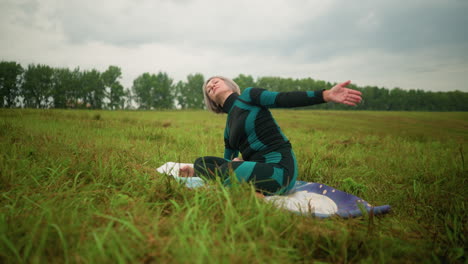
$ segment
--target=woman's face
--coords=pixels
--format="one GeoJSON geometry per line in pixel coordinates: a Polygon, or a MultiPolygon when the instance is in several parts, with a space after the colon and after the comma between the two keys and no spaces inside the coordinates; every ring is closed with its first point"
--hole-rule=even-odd
{"type": "Polygon", "coordinates": [[[224,81],[224,80],[214,77],[216,78],[211,79],[206,86],[206,91],[209,98],[215,102],[219,104],[220,95],[223,94],[227,92],[232,92],[231,90],[224,81]]]}

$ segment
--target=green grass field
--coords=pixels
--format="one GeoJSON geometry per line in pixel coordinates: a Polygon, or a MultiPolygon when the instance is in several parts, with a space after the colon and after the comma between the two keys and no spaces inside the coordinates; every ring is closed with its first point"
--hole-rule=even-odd
{"type": "Polygon", "coordinates": [[[321,219],[296,215],[276,208],[255,197],[254,192],[247,184],[226,189],[214,182],[207,188],[188,190],[167,176],[158,174],[154,169],[169,161],[191,162],[199,156],[210,155],[222,156],[225,116],[202,111],[171,111],[149,112],[128,111],[14,110],[0,109],[0,263],[405,263],[466,263],[467,205],[467,167],[468,113],[450,113],[275,110],[273,114],[292,144],[299,162],[299,179],[323,183],[359,196],[375,205],[391,204],[392,213],[382,216],[367,216],[346,220],[337,218],[321,219]]]}

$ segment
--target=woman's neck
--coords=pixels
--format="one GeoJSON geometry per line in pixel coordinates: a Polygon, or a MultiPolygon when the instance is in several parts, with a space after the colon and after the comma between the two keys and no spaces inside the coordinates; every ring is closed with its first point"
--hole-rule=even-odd
{"type": "Polygon", "coordinates": [[[222,108],[227,98],[232,94],[234,93],[231,91],[226,91],[226,92],[219,95],[218,105],[219,104],[222,108]]]}

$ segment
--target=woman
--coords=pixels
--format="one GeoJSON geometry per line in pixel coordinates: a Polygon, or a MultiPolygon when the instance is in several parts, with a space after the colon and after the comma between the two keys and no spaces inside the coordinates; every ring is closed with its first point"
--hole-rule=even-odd
{"type": "Polygon", "coordinates": [[[283,194],[288,192],[294,187],[298,172],[296,159],[290,143],[279,127],[268,109],[279,107],[297,107],[329,102],[336,102],[354,106],[361,101],[361,92],[344,87],[350,83],[350,81],[339,84],[329,90],[310,92],[272,92],[259,88],[248,88],[241,94],[238,85],[230,79],[222,76],[215,76],[208,79],[203,86],[204,97],[207,108],[216,113],[228,113],[224,137],[225,147],[224,158],[207,156],[196,159],[193,168],[186,166],[180,169],[180,175],[185,176],[199,176],[213,179],[220,176],[225,185],[231,185],[232,177],[236,177],[239,182],[249,182],[253,183],[257,191],[264,195],[283,194]],[[239,150],[243,158],[238,158],[239,150]]]}

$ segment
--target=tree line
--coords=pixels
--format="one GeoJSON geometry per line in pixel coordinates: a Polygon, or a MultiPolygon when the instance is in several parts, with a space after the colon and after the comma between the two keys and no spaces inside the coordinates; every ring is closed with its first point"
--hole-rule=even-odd
{"type": "MultiPolygon", "coordinates": [[[[136,78],[130,88],[125,88],[120,82],[122,75],[120,67],[111,65],[103,73],[95,69],[88,70],[61,68],[55,68],[40,64],[29,64],[26,69],[14,61],[0,61],[0,107],[5,108],[23,107],[28,108],[63,108],[112,109],[200,109],[204,108],[203,96],[201,88],[206,78],[200,73],[187,75],[186,80],[176,82],[165,72],[152,73],[143,73],[136,78]]],[[[354,108],[338,104],[324,104],[308,107],[315,109],[361,110],[452,111],[468,111],[468,93],[459,91],[441,92],[435,92],[420,90],[404,90],[400,88],[387,89],[382,87],[370,86],[361,87],[351,84],[350,87],[359,90],[363,93],[363,102],[354,108]]],[[[234,80],[242,90],[248,87],[260,87],[272,91],[284,92],[291,91],[311,91],[328,89],[336,84],[310,78],[299,79],[275,77],[259,77],[255,79],[250,75],[239,74],[234,80]]]]}

